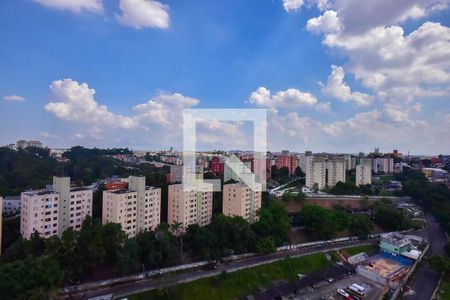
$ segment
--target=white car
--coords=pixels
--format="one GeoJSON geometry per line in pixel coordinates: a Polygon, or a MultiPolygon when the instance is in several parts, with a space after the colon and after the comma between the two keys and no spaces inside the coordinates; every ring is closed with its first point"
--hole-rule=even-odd
{"type": "Polygon", "coordinates": [[[337,292],[344,297],[348,297],[350,296],[346,291],[342,289],[338,289],[337,292]]]}

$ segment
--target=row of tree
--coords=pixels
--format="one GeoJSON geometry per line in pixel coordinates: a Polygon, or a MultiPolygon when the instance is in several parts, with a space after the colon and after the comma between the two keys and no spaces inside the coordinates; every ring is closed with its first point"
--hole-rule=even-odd
{"type": "Polygon", "coordinates": [[[339,232],[346,230],[352,235],[362,238],[366,238],[373,231],[374,223],[386,230],[393,231],[408,229],[412,227],[411,220],[400,211],[386,202],[378,202],[374,207],[374,212],[372,218],[366,215],[360,214],[349,214],[344,207],[337,205],[333,209],[329,209],[316,205],[304,205],[301,211],[302,221],[308,230],[316,235],[321,239],[328,239],[335,238],[339,232]]]}

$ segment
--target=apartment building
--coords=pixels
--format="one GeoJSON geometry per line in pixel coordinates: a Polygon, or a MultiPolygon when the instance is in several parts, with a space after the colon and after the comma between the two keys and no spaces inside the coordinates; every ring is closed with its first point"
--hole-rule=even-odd
{"type": "Polygon", "coordinates": [[[34,190],[21,193],[21,206],[20,231],[23,237],[27,239],[36,231],[43,237],[47,238],[53,235],[61,236],[63,232],[69,228],[76,230],[81,229],[82,221],[88,216],[92,215],[92,190],[82,187],[70,188],[70,177],[53,177],[53,184],[50,189],[34,190]]]}
{"type": "Polygon", "coordinates": [[[372,180],[372,163],[371,159],[360,159],[360,164],[356,166],[356,175],[355,182],[356,186],[371,184],[372,183],[371,178],[372,180]]]}
{"type": "Polygon", "coordinates": [[[122,229],[129,237],[133,237],[141,231],[148,230],[152,230],[160,224],[160,215],[161,189],[145,185],[145,177],[130,176],[128,180],[128,189],[107,190],[103,192],[103,201],[102,220],[103,224],[110,223],[116,223],[121,225],[122,229]]]}
{"type": "Polygon", "coordinates": [[[327,173],[327,186],[330,188],[334,187],[338,182],[345,182],[346,176],[346,171],[345,160],[341,159],[342,158],[334,157],[336,158],[328,159],[326,163],[327,173]]]}
{"type": "Polygon", "coordinates": [[[180,223],[185,230],[190,224],[197,224],[201,226],[207,225],[211,222],[212,214],[213,192],[213,185],[204,183],[201,187],[184,185],[182,184],[169,185],[168,194],[168,223],[171,224],[180,223]]]}
{"type": "Polygon", "coordinates": [[[394,162],[393,158],[374,158],[372,162],[373,162],[372,168],[374,173],[380,173],[389,174],[393,173],[394,167],[394,162]]]}
{"type": "Polygon", "coordinates": [[[281,155],[278,155],[276,159],[276,165],[278,169],[282,168],[283,167],[287,167],[289,170],[289,174],[294,174],[297,167],[297,158],[296,156],[289,153],[289,151],[285,150],[283,150],[281,155]]]}
{"type": "MultiPolygon", "coordinates": [[[[170,170],[169,179],[170,183],[179,183],[183,182],[183,178],[184,166],[182,165],[172,165],[170,166],[170,170]]],[[[195,168],[195,173],[197,178],[199,178],[203,176],[203,174],[204,170],[203,165],[196,165],[195,168]]],[[[186,172],[190,173],[192,169],[188,166],[186,166],[186,172]]]]}
{"type": "Polygon", "coordinates": [[[305,169],[306,177],[305,184],[308,188],[321,190],[325,188],[326,184],[326,162],[324,157],[318,156],[306,156],[306,171],[305,169]]]}
{"type": "Polygon", "coordinates": [[[236,183],[234,184],[227,184],[223,186],[223,214],[229,216],[239,216],[251,223],[257,221],[257,212],[261,207],[261,189],[255,191],[243,183],[236,183]]]}

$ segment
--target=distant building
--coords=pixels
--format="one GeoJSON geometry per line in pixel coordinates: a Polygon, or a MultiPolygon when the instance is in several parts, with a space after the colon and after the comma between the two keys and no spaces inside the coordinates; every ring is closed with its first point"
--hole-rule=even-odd
{"type": "Polygon", "coordinates": [[[343,157],[343,158],[345,162],[345,169],[349,171],[350,170],[354,169],[356,166],[356,159],[349,154],[345,154],[343,157]]]}
{"type": "Polygon", "coordinates": [[[5,197],[3,200],[3,214],[10,216],[12,216],[20,213],[20,205],[21,201],[20,200],[20,196],[13,196],[11,197],[5,197]]]}
{"type": "Polygon", "coordinates": [[[210,168],[212,173],[216,176],[223,176],[224,174],[224,162],[222,162],[219,156],[213,156],[211,162],[211,166],[210,168]]]}
{"type": "Polygon", "coordinates": [[[28,142],[28,146],[30,147],[43,148],[43,144],[39,141],[35,141],[31,140],[28,142]]]}
{"type": "Polygon", "coordinates": [[[367,158],[368,159],[362,159],[360,160],[360,164],[356,166],[356,174],[355,178],[356,182],[355,181],[356,186],[371,184],[372,184],[372,163],[371,159],[367,158]]]}
{"type": "Polygon", "coordinates": [[[206,226],[211,222],[212,214],[213,190],[212,184],[203,183],[203,186],[199,187],[191,186],[180,184],[169,185],[168,194],[168,223],[171,224],[180,223],[185,230],[190,224],[197,224],[201,226],[206,226]]]}
{"type": "Polygon", "coordinates": [[[129,176],[129,182],[128,189],[107,190],[103,192],[103,201],[102,220],[103,224],[110,223],[116,223],[121,224],[122,230],[126,233],[128,237],[133,237],[141,231],[153,229],[160,224],[160,215],[161,189],[145,185],[145,177],[129,176]]]}
{"type": "Polygon", "coordinates": [[[289,170],[289,174],[295,174],[295,172],[297,165],[297,158],[296,156],[289,153],[289,151],[285,150],[284,150],[281,155],[278,155],[276,159],[276,165],[279,170],[283,167],[287,167],[289,170]]]}
{"type": "Polygon", "coordinates": [[[16,148],[17,150],[21,149],[24,149],[28,147],[29,145],[28,141],[24,140],[20,140],[19,141],[18,140],[16,144],[16,148]]]}
{"type": "Polygon", "coordinates": [[[345,161],[343,159],[339,158],[335,157],[337,158],[330,159],[326,162],[327,174],[327,186],[331,188],[335,186],[338,182],[341,182],[345,183],[346,177],[345,161]]]}
{"type": "Polygon", "coordinates": [[[437,168],[422,168],[422,171],[425,176],[431,181],[436,182],[440,182],[444,183],[448,181],[448,172],[445,170],[437,168]]]}
{"type": "Polygon", "coordinates": [[[229,216],[239,216],[251,223],[255,222],[257,219],[257,212],[261,207],[261,191],[254,191],[249,187],[242,183],[236,183],[234,184],[225,184],[223,187],[223,214],[229,216]]]}
{"type": "MultiPolygon", "coordinates": [[[[184,166],[182,165],[170,165],[170,172],[169,179],[170,183],[181,183],[183,182],[183,178],[184,166]]],[[[195,172],[198,177],[200,175],[203,176],[203,166],[201,165],[196,165],[196,169],[195,172]]],[[[190,167],[186,166],[187,172],[190,172],[190,167]]]]}
{"type": "Polygon", "coordinates": [[[254,177],[254,174],[252,172],[252,166],[250,161],[243,162],[239,159],[235,159],[235,157],[232,158],[227,158],[226,161],[224,168],[224,182],[227,182],[231,180],[237,181],[241,181],[242,179],[240,178],[247,176],[254,177]],[[233,171],[233,169],[235,170],[237,171],[233,171]]]}
{"type": "Polygon", "coordinates": [[[316,156],[307,156],[306,168],[305,172],[306,176],[305,184],[308,188],[321,190],[325,188],[326,184],[326,162],[324,157],[316,156]]]}
{"type": "Polygon", "coordinates": [[[105,183],[105,189],[108,190],[126,189],[128,188],[128,182],[124,181],[112,181],[105,183]]]}
{"type": "Polygon", "coordinates": [[[92,190],[83,187],[75,188],[70,187],[70,177],[54,177],[51,189],[37,190],[28,191],[21,194],[21,215],[20,230],[23,237],[27,239],[36,231],[43,237],[47,238],[53,235],[61,236],[64,231],[70,227],[75,230],[79,230],[84,219],[88,216],[92,215],[92,190]]]}
{"type": "Polygon", "coordinates": [[[374,158],[372,161],[373,165],[372,168],[374,173],[392,174],[394,170],[394,162],[393,158],[374,158]]]}
{"type": "Polygon", "coordinates": [[[30,147],[43,148],[43,144],[39,141],[35,141],[31,140],[30,141],[22,140],[18,140],[16,143],[16,149],[24,149],[28,147],[30,147]]]}

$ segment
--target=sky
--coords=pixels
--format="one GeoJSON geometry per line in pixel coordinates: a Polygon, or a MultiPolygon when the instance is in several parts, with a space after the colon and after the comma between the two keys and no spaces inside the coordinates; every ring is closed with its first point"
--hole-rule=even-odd
{"type": "MultiPolygon", "coordinates": [[[[252,109],[267,110],[267,148],[272,151],[280,150],[326,152],[368,152],[377,147],[386,152],[398,149],[403,153],[428,154],[450,153],[450,0],[218,0],[7,0],[0,3],[0,146],[21,139],[39,140],[51,147],[68,147],[76,145],[91,147],[127,147],[146,150],[183,149],[183,110],[188,109],[252,109]]],[[[213,115],[209,120],[197,124],[197,149],[252,149],[254,136],[252,123],[243,121],[225,122],[213,115]]]]}

